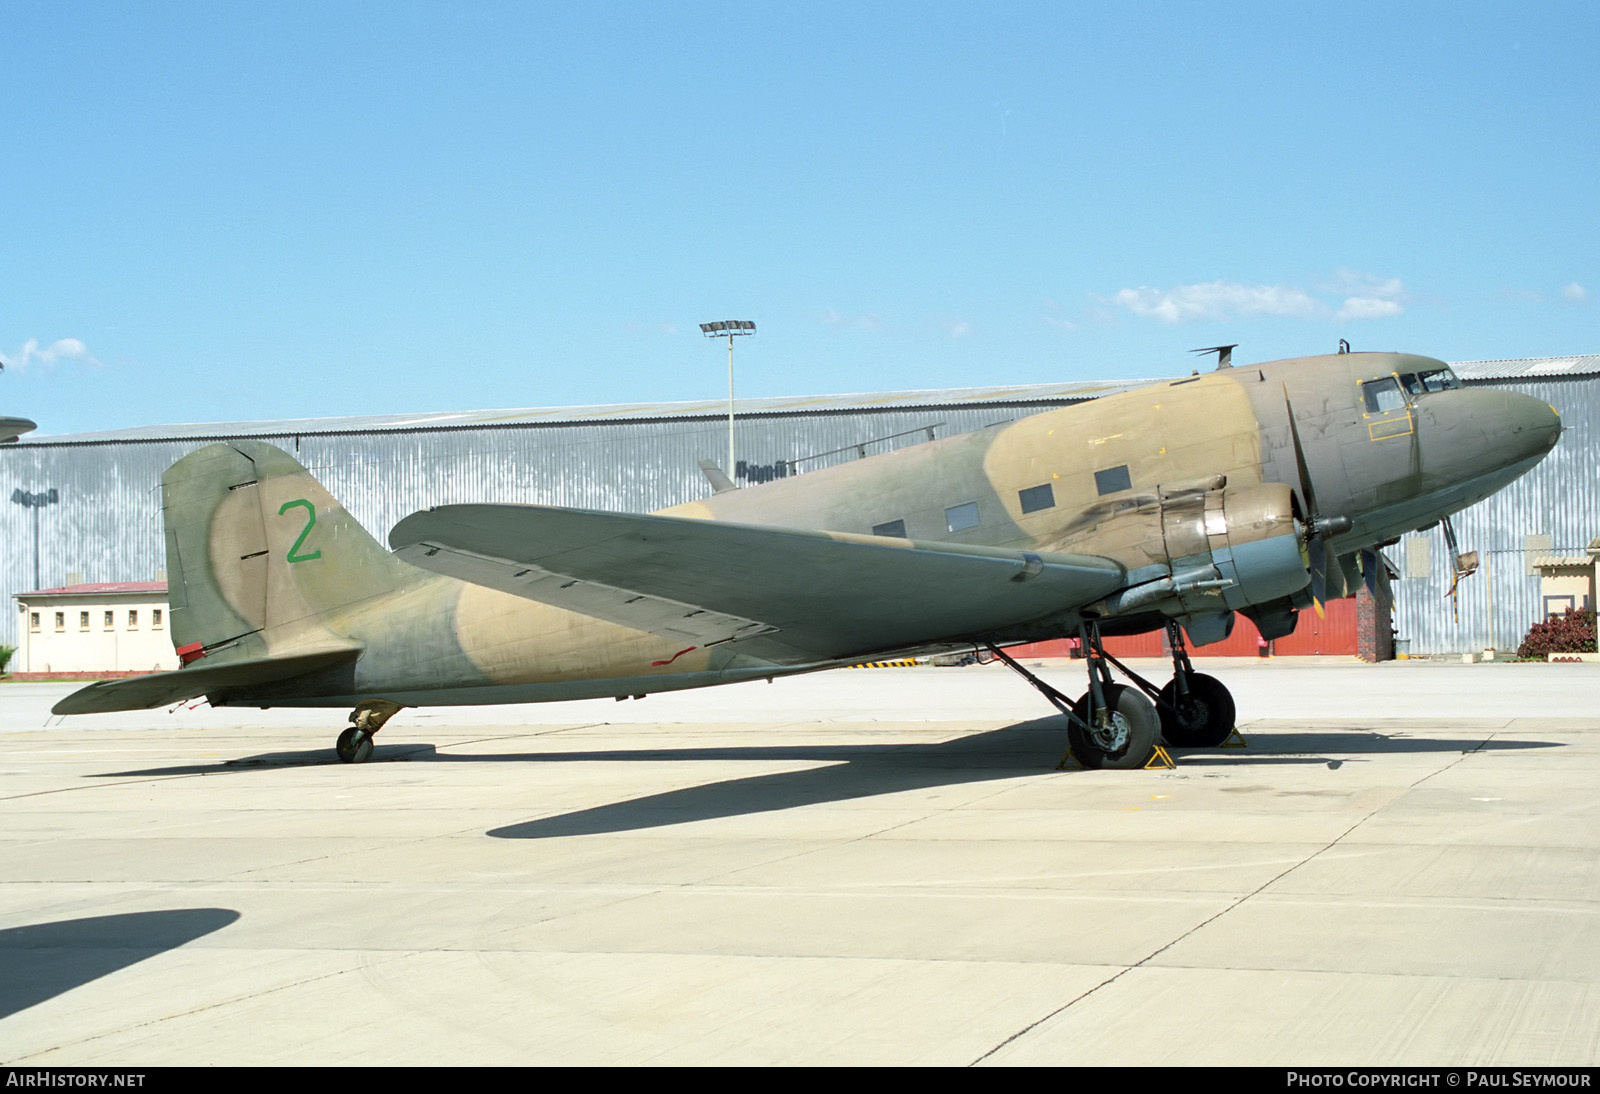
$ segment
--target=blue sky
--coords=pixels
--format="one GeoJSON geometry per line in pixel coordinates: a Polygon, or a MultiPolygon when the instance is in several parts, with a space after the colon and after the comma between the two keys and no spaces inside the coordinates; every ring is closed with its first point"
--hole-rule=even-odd
{"type": "Polygon", "coordinates": [[[705,398],[725,395],[725,351],[699,335],[702,320],[753,318],[760,332],[738,345],[739,393],[773,395],[1171,375],[1191,368],[1190,347],[1237,341],[1239,362],[1331,351],[1338,342],[1462,359],[1600,352],[1600,4],[825,3],[89,3],[0,0],[6,90],[0,96],[0,413],[34,417],[44,434],[177,422],[705,398]]]}

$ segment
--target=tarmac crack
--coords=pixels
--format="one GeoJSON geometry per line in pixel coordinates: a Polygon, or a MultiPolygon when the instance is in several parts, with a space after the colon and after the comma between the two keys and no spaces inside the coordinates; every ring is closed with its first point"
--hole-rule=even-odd
{"type": "MultiPolygon", "coordinates": [[[[1137,961],[1129,965],[1013,1033],[970,1062],[967,1066],[977,1066],[1005,1048],[1135,970],[1144,967],[1180,943],[1244,905],[1296,871],[1336,847],[1385,808],[1387,800],[1361,816],[1348,827],[1321,847],[1312,851],[1212,915],[1200,921],[1137,961]]],[[[1413,790],[1430,779],[1444,773],[1489,745],[1496,734],[1492,732],[1473,748],[1463,752],[1453,760],[1411,782],[1405,789],[1413,790]]]]}

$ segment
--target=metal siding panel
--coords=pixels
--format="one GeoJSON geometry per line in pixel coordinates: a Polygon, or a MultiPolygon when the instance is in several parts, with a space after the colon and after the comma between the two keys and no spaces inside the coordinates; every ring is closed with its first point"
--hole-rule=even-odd
{"type": "MultiPolygon", "coordinates": [[[[264,438],[297,455],[381,542],[395,522],[419,507],[465,501],[525,502],[641,512],[706,496],[711,490],[697,467],[701,458],[726,459],[726,426],[716,418],[532,425],[463,430],[287,434],[264,438]]],[[[1556,553],[1579,553],[1600,529],[1600,378],[1499,380],[1494,385],[1535,395],[1559,409],[1567,432],[1553,453],[1530,474],[1454,520],[1463,550],[1480,550],[1488,571],[1462,582],[1460,622],[1449,611],[1442,533],[1434,529],[1432,577],[1396,580],[1396,629],[1416,653],[1449,653],[1481,647],[1515,648],[1541,610],[1537,578],[1523,575],[1522,535],[1548,532],[1556,553]]],[[[92,582],[150,579],[165,567],[157,491],[161,471],[200,442],[164,440],[66,445],[41,441],[0,446],[0,491],[60,489],[62,502],[40,511],[41,582],[60,585],[71,571],[92,582]]],[[[944,421],[942,437],[1054,408],[1035,404],[884,409],[837,409],[816,414],[743,418],[736,423],[736,448],[750,464],[771,465],[944,421]]],[[[18,504],[0,505],[0,581],[9,596],[32,587],[32,514],[18,504]]],[[[16,645],[17,614],[13,600],[0,614],[0,643],[16,645]]],[[[872,447],[875,453],[922,442],[915,434],[872,447]]],[[[856,458],[849,451],[805,465],[811,469],[856,458]]],[[[1404,542],[1389,552],[1404,573],[1404,542]]]]}
{"type": "MultiPolygon", "coordinates": [[[[726,421],[684,418],[664,421],[532,425],[428,432],[308,433],[259,437],[294,454],[381,543],[392,525],[416,509],[459,502],[535,503],[640,513],[707,496],[712,490],[697,466],[700,459],[726,460],[726,421]]],[[[64,584],[67,573],[81,573],[85,582],[152,579],[166,568],[159,509],[159,476],[173,461],[211,441],[169,440],[62,444],[43,441],[0,448],[0,482],[8,499],[12,490],[59,490],[61,501],[40,511],[40,579],[44,587],[64,584]]],[[[1052,407],[1030,404],[1022,407],[985,405],[761,417],[736,421],[736,446],[746,461],[767,466],[938,423],[941,438],[1052,407]]],[[[32,513],[18,504],[0,507],[0,581],[10,602],[0,614],[0,643],[16,645],[17,613],[12,594],[33,588],[32,513]]],[[[920,434],[870,446],[873,454],[924,442],[920,434]]],[[[855,459],[853,451],[806,464],[811,469],[855,459]]]]}
{"type": "MultiPolygon", "coordinates": [[[[1448,554],[1441,528],[1430,529],[1431,575],[1426,578],[1401,578],[1395,582],[1397,637],[1410,640],[1413,654],[1449,654],[1492,648],[1514,651],[1542,612],[1538,577],[1525,574],[1523,536],[1542,532],[1552,536],[1554,554],[1580,554],[1600,529],[1600,379],[1508,380],[1470,386],[1491,386],[1533,395],[1557,408],[1565,430],[1556,448],[1532,471],[1489,499],[1458,514],[1453,522],[1462,551],[1478,550],[1483,562],[1478,574],[1463,580],[1458,591],[1459,621],[1445,595],[1450,580],[1448,554]]],[[[1389,552],[1399,571],[1406,573],[1405,539],[1389,552]]]]}

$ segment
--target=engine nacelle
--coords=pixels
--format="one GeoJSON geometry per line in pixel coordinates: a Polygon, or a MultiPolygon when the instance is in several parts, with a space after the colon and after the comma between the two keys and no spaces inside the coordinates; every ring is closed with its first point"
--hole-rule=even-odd
{"type": "Polygon", "coordinates": [[[1184,607],[1192,611],[1218,610],[1217,596],[1230,611],[1279,599],[1305,586],[1310,579],[1302,552],[1303,540],[1294,514],[1292,489],[1285,483],[1265,483],[1235,488],[1221,488],[1162,497],[1161,523],[1167,558],[1184,607]],[[1181,591],[1187,586],[1195,587],[1192,592],[1181,591]]]}
{"type": "MultiPolygon", "coordinates": [[[[1086,611],[1086,616],[1104,618],[1151,612],[1193,620],[1196,645],[1218,640],[1226,635],[1232,612],[1285,598],[1308,585],[1309,575],[1303,551],[1303,531],[1295,516],[1292,489],[1285,483],[1260,483],[1231,488],[1220,478],[1124,503],[1119,513],[1107,513],[1094,530],[1093,538],[1135,548],[1124,561],[1133,572],[1145,564],[1158,564],[1166,573],[1120,591],[1086,611]]],[[[1075,548],[1094,550],[1087,536],[1075,548]]]]}

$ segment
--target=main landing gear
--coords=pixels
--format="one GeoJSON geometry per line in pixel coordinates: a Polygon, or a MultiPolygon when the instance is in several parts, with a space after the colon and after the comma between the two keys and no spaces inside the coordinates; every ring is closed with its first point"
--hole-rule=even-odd
{"type": "Polygon", "coordinates": [[[363,699],[349,715],[352,725],[340,734],[336,743],[336,753],[341,761],[347,763],[362,763],[370,759],[374,750],[373,737],[391,717],[402,709],[400,705],[385,699],[363,699]]]}
{"type": "Polygon", "coordinates": [[[1171,620],[1166,623],[1175,676],[1158,693],[1157,700],[1164,739],[1175,747],[1217,747],[1226,740],[1235,727],[1236,707],[1231,694],[1221,682],[1212,676],[1195,672],[1190,662],[1179,625],[1171,620]]]}
{"type": "Polygon", "coordinates": [[[1075,702],[1030,672],[997,646],[987,647],[997,657],[1025,678],[1068,718],[1068,732],[1072,753],[1086,769],[1136,769],[1147,765],[1161,738],[1176,747],[1212,747],[1222,744],[1234,728],[1235,706],[1229,691],[1213,677],[1193,671],[1180,629],[1175,622],[1167,623],[1174,668],[1174,678],[1160,690],[1104,650],[1098,626],[1090,622],[1079,629],[1088,669],[1089,689],[1075,702]],[[1114,683],[1110,671],[1112,664],[1133,683],[1114,683]]]}

